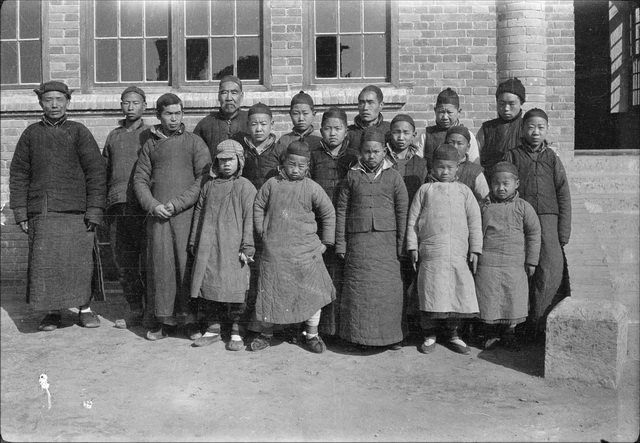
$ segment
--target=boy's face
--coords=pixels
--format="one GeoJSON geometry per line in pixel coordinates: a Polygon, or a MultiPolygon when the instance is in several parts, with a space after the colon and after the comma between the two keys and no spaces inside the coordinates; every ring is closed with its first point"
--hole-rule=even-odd
{"type": "Polygon", "coordinates": [[[265,141],[269,136],[271,132],[271,127],[273,122],[271,117],[267,114],[252,114],[248,119],[247,123],[249,132],[254,143],[255,144],[259,144],[265,141]]]}
{"type": "Polygon", "coordinates": [[[519,180],[512,174],[508,172],[500,172],[492,175],[491,186],[492,192],[494,196],[497,200],[502,201],[508,198],[514,194],[519,185],[519,180]]]}
{"type": "Polygon", "coordinates": [[[131,92],[125,95],[122,99],[121,104],[121,109],[124,114],[127,121],[133,122],[139,120],[142,116],[146,108],[146,103],[143,97],[138,94],[139,93],[131,92]]]}
{"type": "Polygon", "coordinates": [[[218,96],[221,110],[227,114],[233,114],[240,106],[243,99],[243,93],[241,90],[239,85],[232,81],[228,81],[220,84],[218,96]]]}
{"type": "Polygon", "coordinates": [[[405,121],[399,121],[395,122],[391,129],[391,140],[393,147],[394,151],[404,151],[409,147],[413,140],[416,135],[415,129],[409,122],[405,121]]]}
{"type": "Polygon", "coordinates": [[[548,128],[548,123],[544,118],[540,117],[529,117],[523,124],[523,129],[525,140],[532,146],[538,146],[545,140],[548,128]]]}
{"type": "Polygon", "coordinates": [[[361,154],[363,163],[371,169],[375,169],[383,160],[385,156],[385,150],[383,144],[376,141],[367,141],[363,143],[361,150],[361,154]]]}
{"type": "Polygon", "coordinates": [[[379,101],[377,96],[375,92],[371,91],[365,91],[359,95],[358,100],[358,109],[359,115],[363,122],[368,123],[376,121],[383,107],[383,102],[379,101]]]}
{"type": "Polygon", "coordinates": [[[510,93],[502,93],[498,96],[496,101],[499,115],[503,119],[507,121],[513,120],[519,113],[521,109],[522,104],[520,99],[517,95],[510,93]]]}
{"type": "Polygon", "coordinates": [[[302,180],[306,175],[308,169],[309,163],[309,159],[303,156],[296,155],[292,154],[289,154],[285,157],[283,166],[285,171],[285,173],[290,180],[302,180]]]}
{"type": "Polygon", "coordinates": [[[216,159],[218,163],[218,170],[221,177],[226,178],[230,177],[237,172],[239,164],[237,155],[230,156],[220,157],[216,159]]]}
{"type": "Polygon", "coordinates": [[[69,100],[64,93],[57,91],[50,91],[42,94],[39,103],[43,110],[45,115],[50,119],[55,120],[62,118],[66,113],[69,102],[69,100]]]}
{"type": "Polygon", "coordinates": [[[313,124],[313,120],[316,113],[311,108],[308,104],[296,104],[291,107],[289,115],[296,130],[301,133],[307,130],[313,124]]]}
{"type": "Polygon", "coordinates": [[[461,109],[452,104],[441,104],[434,108],[436,124],[442,128],[448,128],[455,125],[458,121],[459,115],[461,109]]]}
{"type": "Polygon", "coordinates": [[[469,142],[462,134],[453,133],[446,136],[445,142],[454,146],[458,150],[459,156],[459,160],[462,161],[465,157],[469,149],[469,142]]]}
{"type": "Polygon", "coordinates": [[[435,178],[441,182],[451,182],[455,180],[456,175],[458,168],[458,162],[453,160],[436,160],[433,164],[432,173],[435,178]]]}
{"type": "Polygon", "coordinates": [[[336,148],[342,144],[344,140],[346,135],[347,129],[346,125],[344,121],[338,118],[329,118],[324,121],[321,128],[320,132],[324,141],[328,147],[332,148],[336,148]]]}
{"type": "Polygon", "coordinates": [[[171,132],[175,131],[179,128],[183,118],[183,112],[182,108],[180,104],[175,104],[173,105],[165,106],[161,112],[156,115],[160,121],[163,128],[164,129],[171,132]]]}

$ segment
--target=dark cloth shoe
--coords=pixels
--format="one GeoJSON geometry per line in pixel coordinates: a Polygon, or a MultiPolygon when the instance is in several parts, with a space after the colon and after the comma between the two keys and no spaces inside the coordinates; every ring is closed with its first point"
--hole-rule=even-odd
{"type": "Polygon", "coordinates": [[[322,353],[326,350],[326,346],[324,342],[321,337],[318,335],[314,337],[309,339],[306,339],[306,346],[311,352],[316,353],[322,353]]]}
{"type": "Polygon", "coordinates": [[[221,340],[221,335],[219,334],[214,335],[210,336],[205,336],[201,334],[200,333],[201,337],[195,339],[194,344],[195,347],[201,347],[208,346],[212,344],[221,340]]]}
{"type": "Polygon", "coordinates": [[[500,337],[494,335],[490,335],[492,336],[485,337],[482,343],[482,347],[485,351],[486,350],[493,348],[501,341],[500,337]]]}
{"type": "Polygon", "coordinates": [[[42,319],[39,325],[38,329],[41,331],[53,331],[61,326],[61,314],[57,313],[49,313],[42,319]]]}
{"type": "Polygon", "coordinates": [[[272,338],[271,336],[267,336],[263,334],[260,334],[253,339],[250,345],[251,350],[254,351],[259,351],[265,349],[271,345],[272,338]]]}
{"type": "Polygon", "coordinates": [[[431,345],[426,345],[426,343],[424,341],[420,346],[418,351],[424,354],[428,354],[432,353],[435,350],[436,344],[435,340],[431,345]]]}
{"type": "Polygon", "coordinates": [[[506,350],[514,352],[520,351],[520,345],[517,339],[516,338],[515,334],[505,334],[501,340],[500,342],[501,346],[505,348],[506,350]]]}
{"type": "Polygon", "coordinates": [[[151,341],[155,341],[163,339],[170,336],[175,336],[177,332],[177,325],[172,325],[162,324],[162,325],[152,330],[147,331],[146,338],[151,341]]]}
{"type": "Polygon", "coordinates": [[[100,321],[97,315],[94,312],[91,311],[87,312],[79,312],[79,322],[80,326],[87,328],[96,328],[100,326],[100,321]]]}
{"type": "Polygon", "coordinates": [[[241,340],[231,340],[226,344],[226,349],[232,351],[241,351],[245,346],[244,342],[241,340]]]}
{"type": "Polygon", "coordinates": [[[388,346],[388,349],[391,350],[395,351],[403,349],[402,348],[402,342],[397,342],[399,343],[395,343],[388,346]]]}
{"type": "Polygon", "coordinates": [[[193,323],[186,323],[183,327],[184,334],[191,340],[195,340],[200,339],[203,335],[200,329],[197,324],[193,323]]]}
{"type": "Polygon", "coordinates": [[[462,346],[452,341],[448,341],[447,345],[451,350],[455,352],[463,355],[467,355],[471,353],[471,349],[467,346],[462,346]]]}

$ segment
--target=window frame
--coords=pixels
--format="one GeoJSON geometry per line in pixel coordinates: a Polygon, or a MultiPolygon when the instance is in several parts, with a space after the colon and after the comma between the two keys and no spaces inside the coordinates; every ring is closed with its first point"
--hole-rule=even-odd
{"type": "MultiPolygon", "coordinates": [[[[169,26],[168,45],[170,49],[170,54],[168,62],[168,79],[166,84],[154,83],[139,83],[147,93],[161,93],[167,90],[189,92],[210,92],[218,87],[220,81],[214,80],[186,81],[186,70],[182,68],[186,61],[186,38],[182,24],[184,20],[184,2],[189,0],[170,0],[169,5],[169,26]]],[[[94,0],[81,2],[83,6],[81,17],[81,25],[84,29],[84,42],[81,42],[80,49],[82,56],[81,77],[82,91],[87,93],[96,92],[119,93],[124,87],[137,82],[128,82],[120,83],[114,82],[104,83],[95,81],[94,74],[94,0]]],[[[265,91],[271,89],[271,62],[270,37],[271,33],[270,0],[262,0],[261,38],[261,62],[262,82],[253,80],[243,80],[244,91],[265,91]]]]}
{"type": "Polygon", "coordinates": [[[315,40],[315,19],[314,4],[316,0],[307,0],[302,3],[303,24],[306,24],[306,29],[303,33],[303,47],[310,48],[304,53],[303,74],[303,87],[310,89],[315,89],[330,86],[365,86],[370,84],[399,87],[399,79],[399,13],[397,0],[384,0],[388,3],[389,13],[387,30],[388,36],[388,49],[387,70],[388,78],[384,80],[368,79],[359,78],[355,79],[338,79],[334,78],[322,79],[315,76],[316,67],[315,60],[316,53],[315,40]]]}
{"type": "MultiPolygon", "coordinates": [[[[49,79],[50,67],[50,50],[48,42],[49,28],[48,9],[48,2],[45,0],[40,0],[41,28],[41,34],[40,38],[41,48],[41,77],[40,82],[36,83],[12,84],[0,84],[0,90],[2,91],[34,89],[34,86],[38,86],[47,79],[49,79]]],[[[19,2],[24,0],[16,0],[19,2]]]]}

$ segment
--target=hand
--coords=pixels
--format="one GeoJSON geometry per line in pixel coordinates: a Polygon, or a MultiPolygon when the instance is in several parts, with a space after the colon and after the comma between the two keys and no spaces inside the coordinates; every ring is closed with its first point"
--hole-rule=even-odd
{"type": "Polygon", "coordinates": [[[321,254],[324,254],[326,252],[327,248],[328,247],[324,244],[321,244],[321,254]]]}
{"type": "Polygon", "coordinates": [[[252,256],[247,256],[244,252],[240,252],[239,254],[239,258],[241,262],[242,262],[246,265],[249,263],[255,262],[252,256]]]}
{"type": "Polygon", "coordinates": [[[536,268],[536,266],[525,264],[525,267],[526,273],[528,277],[532,277],[534,275],[536,268]]]}
{"type": "Polygon", "coordinates": [[[469,259],[468,259],[470,267],[472,274],[476,275],[477,268],[478,254],[476,253],[471,252],[469,255],[469,259]]]}
{"type": "Polygon", "coordinates": [[[416,265],[419,259],[419,255],[417,250],[412,250],[408,252],[410,253],[410,259],[413,266],[413,269],[416,270],[416,265]]]}
{"type": "Polygon", "coordinates": [[[28,234],[28,221],[24,221],[19,223],[21,230],[26,234],[28,234]]]}
{"type": "Polygon", "coordinates": [[[568,243],[569,242],[560,242],[561,247],[564,248],[568,243]]]}
{"type": "Polygon", "coordinates": [[[90,221],[87,221],[86,224],[87,228],[87,232],[95,232],[96,228],[97,228],[98,224],[90,221]]]}
{"type": "Polygon", "coordinates": [[[347,254],[343,253],[337,253],[337,255],[340,259],[344,260],[345,259],[345,255],[347,254]]]}
{"type": "Polygon", "coordinates": [[[175,215],[175,206],[171,203],[166,203],[164,207],[165,209],[169,214],[171,216],[175,215]]]}
{"type": "Polygon", "coordinates": [[[152,214],[156,217],[163,219],[167,219],[171,217],[171,213],[169,213],[166,209],[165,205],[157,205],[153,210],[152,214]]]}

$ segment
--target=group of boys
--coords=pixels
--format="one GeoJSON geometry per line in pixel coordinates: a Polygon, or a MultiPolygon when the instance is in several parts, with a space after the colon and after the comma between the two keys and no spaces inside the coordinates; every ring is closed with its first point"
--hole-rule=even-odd
{"type": "MultiPolygon", "coordinates": [[[[29,234],[30,248],[29,300],[36,308],[51,309],[40,324],[40,330],[50,331],[60,327],[60,308],[78,306],[83,327],[99,327],[99,318],[90,311],[86,281],[76,287],[52,286],[42,268],[42,260],[54,260],[50,257],[38,257],[37,243],[56,236],[64,228],[55,226],[36,232],[40,218],[51,224],[49,214],[79,214],[91,234],[105,209],[124,292],[133,310],[141,310],[148,340],[158,340],[176,332],[179,317],[184,316],[184,332],[200,347],[219,340],[221,318],[233,319],[231,350],[238,350],[243,326],[254,313],[258,287],[258,265],[262,248],[260,235],[245,240],[239,256],[247,272],[247,295],[243,308],[225,306],[226,314],[211,315],[196,304],[206,287],[193,287],[191,270],[198,255],[194,235],[203,219],[203,184],[211,177],[227,179],[242,175],[259,191],[271,177],[285,176],[295,180],[295,172],[288,176],[284,159],[302,157],[308,159],[308,175],[319,184],[335,207],[341,181],[358,161],[363,141],[373,132],[383,134],[386,157],[404,179],[410,203],[422,185],[429,180],[437,147],[449,144],[458,152],[456,180],[468,186],[480,206],[495,201],[501,184],[493,179],[495,166],[505,159],[516,166],[512,174],[521,197],[533,206],[542,224],[542,250],[539,264],[531,274],[531,319],[542,320],[557,301],[564,261],[562,247],[568,242],[570,231],[570,198],[562,164],[545,140],[548,118],[543,110],[531,109],[523,119],[524,86],[516,77],[499,84],[496,94],[498,117],[483,124],[476,136],[459,123],[460,99],[450,87],[438,94],[434,108],[435,122],[419,138],[415,122],[408,114],[398,114],[387,124],[381,112],[384,106],[382,90],[373,84],[364,88],[358,96],[358,114],[349,126],[345,111],[334,106],[323,112],[319,136],[313,125],[316,113],[311,96],[301,91],[292,98],[289,113],[294,128],[279,139],[271,132],[274,117],[270,108],[260,102],[242,111],[243,83],[233,75],[220,80],[218,95],[220,109],[202,119],[191,134],[182,123],[183,102],[172,92],[159,97],[154,108],[160,124],[151,127],[142,119],[147,106],[145,92],[137,86],[126,87],[121,96],[121,107],[124,117],[106,139],[100,166],[95,161],[100,152],[91,134],[81,124],[66,120],[66,108],[72,92],[61,82],[46,82],[36,90],[45,114],[42,121],[28,127],[17,146],[11,168],[11,204],[17,223],[29,234]],[[46,137],[66,143],[60,132],[69,132],[71,125],[75,138],[84,140],[84,151],[62,145],[56,153],[68,164],[39,179],[32,148],[46,137]],[[56,182],[75,167],[74,185],[85,195],[79,204],[55,206],[66,199],[43,191],[39,180],[56,182]],[[46,294],[79,293],[74,297],[46,296],[46,294]],[[225,171],[231,159],[237,159],[233,172],[225,171]],[[32,204],[35,198],[44,199],[44,203],[32,204]]],[[[318,223],[318,237],[323,239],[323,261],[339,294],[342,276],[341,261],[330,240],[323,236],[323,230],[332,230],[331,223],[318,223]]],[[[332,303],[323,305],[319,328],[335,335],[340,320],[332,303]]],[[[405,293],[416,276],[415,262],[409,253],[400,260],[405,293]]],[[[319,352],[317,320],[307,332],[313,352],[319,352]]],[[[199,285],[207,282],[215,269],[205,266],[198,271],[199,285]]],[[[75,242],[82,229],[61,239],[63,246],[75,242]]],[[[257,342],[254,351],[267,345],[257,342]]]]}

